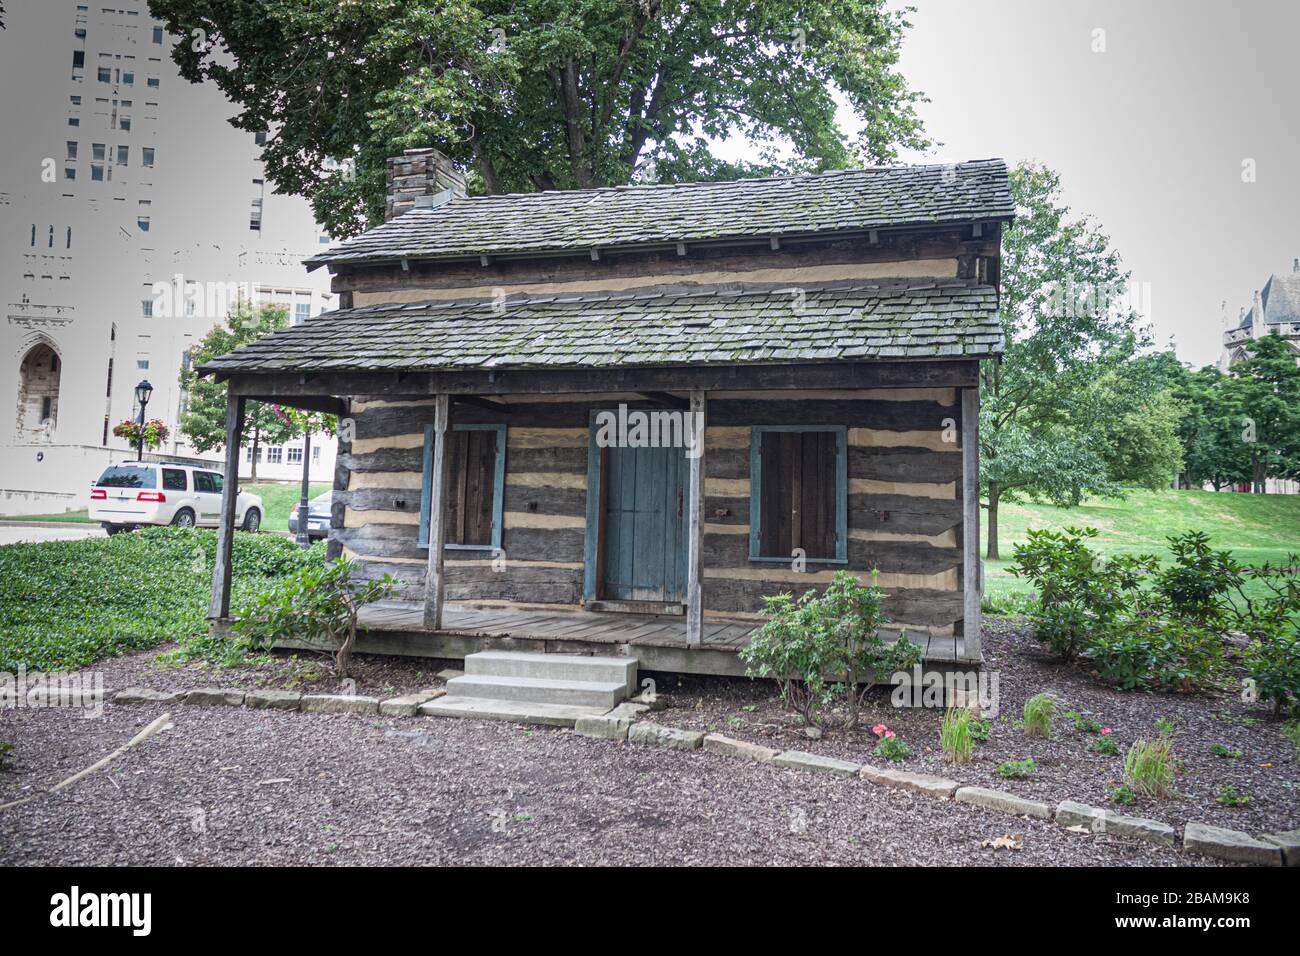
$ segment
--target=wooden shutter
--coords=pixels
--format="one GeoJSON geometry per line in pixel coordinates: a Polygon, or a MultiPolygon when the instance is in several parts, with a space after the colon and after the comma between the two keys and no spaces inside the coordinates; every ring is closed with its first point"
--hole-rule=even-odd
{"type": "Polygon", "coordinates": [[[829,431],[766,431],[761,434],[760,465],[761,483],[759,553],[761,557],[791,557],[796,549],[802,549],[808,558],[836,558],[836,464],[837,434],[829,431]]]}
{"type": "Polygon", "coordinates": [[[447,542],[452,544],[490,546],[492,542],[497,444],[497,432],[493,430],[453,430],[449,435],[449,482],[446,508],[447,542]]]}

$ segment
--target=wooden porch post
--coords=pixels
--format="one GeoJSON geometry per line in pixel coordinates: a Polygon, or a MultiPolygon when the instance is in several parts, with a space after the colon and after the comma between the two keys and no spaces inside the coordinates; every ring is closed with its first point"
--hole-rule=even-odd
{"type": "Polygon", "coordinates": [[[450,413],[450,395],[443,393],[436,396],[435,407],[434,436],[431,467],[428,542],[429,546],[424,607],[424,626],[436,630],[442,627],[444,588],[445,505],[448,470],[447,438],[450,413]]]}
{"type": "Polygon", "coordinates": [[[980,558],[979,433],[980,392],[977,386],[962,390],[962,428],[963,548],[963,579],[964,591],[963,632],[965,655],[968,660],[981,660],[981,610],[982,566],[980,558]]]}
{"type": "Polygon", "coordinates": [[[687,644],[702,645],[703,622],[702,573],[703,569],[702,552],[704,486],[704,442],[707,406],[705,390],[690,391],[689,423],[694,432],[695,442],[691,450],[693,456],[689,460],[687,578],[687,599],[686,616],[687,644]]]}
{"type": "Polygon", "coordinates": [[[228,389],[225,443],[225,464],[222,494],[221,516],[217,534],[217,551],[214,569],[209,619],[215,622],[225,622],[229,617],[231,585],[233,537],[237,506],[240,439],[244,418],[246,400],[228,389]]]}

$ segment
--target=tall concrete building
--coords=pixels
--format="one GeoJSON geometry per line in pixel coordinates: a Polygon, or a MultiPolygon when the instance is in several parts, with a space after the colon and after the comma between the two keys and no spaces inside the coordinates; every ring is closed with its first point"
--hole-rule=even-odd
{"type": "MultiPolygon", "coordinates": [[[[154,388],[146,416],[165,420],[172,432],[160,456],[195,457],[177,428],[186,403],[178,379],[192,346],[223,319],[236,300],[281,303],[295,323],[336,306],[323,271],[310,276],[300,262],[327,243],[303,199],[272,194],[259,161],[262,135],[236,130],[226,120],[236,111],[215,88],[183,81],[169,56],[174,39],[150,16],[145,0],[112,0],[112,7],[64,0],[22,0],[7,4],[7,29],[0,31],[0,301],[5,311],[0,333],[0,408],[13,411],[0,417],[0,514],[40,513],[84,506],[90,484],[107,462],[131,454],[127,442],[112,435],[114,425],[138,414],[135,385],[146,378],[154,388]]],[[[267,449],[258,477],[291,480],[301,475],[301,441],[267,449]]],[[[333,441],[313,441],[312,478],[325,481],[333,475],[333,441]]]]}

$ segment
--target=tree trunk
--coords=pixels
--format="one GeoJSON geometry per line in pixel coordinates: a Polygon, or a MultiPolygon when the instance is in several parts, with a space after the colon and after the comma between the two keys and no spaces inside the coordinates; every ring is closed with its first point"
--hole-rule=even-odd
{"type": "Polygon", "coordinates": [[[251,462],[250,483],[255,483],[257,480],[257,469],[259,457],[259,429],[255,426],[253,431],[251,449],[251,462]]]}
{"type": "Polygon", "coordinates": [[[988,503],[987,510],[988,514],[987,529],[988,540],[986,558],[990,560],[998,560],[1000,556],[998,546],[998,519],[999,485],[998,481],[988,481],[988,503]]]}

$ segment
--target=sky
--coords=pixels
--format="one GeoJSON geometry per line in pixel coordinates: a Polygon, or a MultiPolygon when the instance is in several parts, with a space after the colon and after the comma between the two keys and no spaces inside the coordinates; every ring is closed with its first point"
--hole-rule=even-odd
{"type": "Polygon", "coordinates": [[[906,153],[903,161],[953,161],[998,156],[1012,163],[1035,160],[1060,172],[1065,200],[1075,214],[1092,216],[1112,242],[1143,292],[1158,346],[1174,342],[1180,358],[1199,367],[1218,360],[1225,307],[1233,322],[1272,272],[1289,271],[1300,250],[1300,1],[1250,0],[1213,4],[1199,0],[912,0],[911,28],[903,43],[900,69],[911,85],[931,99],[919,109],[931,138],[944,144],[926,154],[906,153]],[[1243,182],[1243,162],[1254,159],[1255,182],[1243,182]],[[1104,30],[1104,52],[1093,52],[1097,31],[1104,30]]]}

